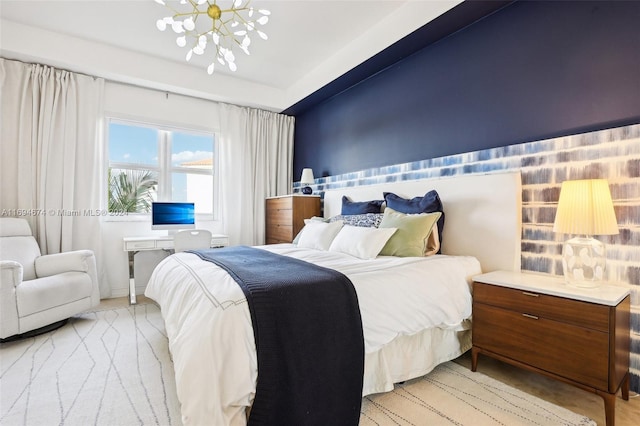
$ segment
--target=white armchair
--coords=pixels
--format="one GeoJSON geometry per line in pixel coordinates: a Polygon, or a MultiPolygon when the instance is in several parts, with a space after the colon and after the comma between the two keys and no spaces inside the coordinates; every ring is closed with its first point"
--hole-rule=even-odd
{"type": "Polygon", "coordinates": [[[0,339],[5,339],[57,323],[99,304],[100,300],[95,258],[91,250],[80,250],[43,256],[26,220],[19,218],[0,218],[0,339]]]}

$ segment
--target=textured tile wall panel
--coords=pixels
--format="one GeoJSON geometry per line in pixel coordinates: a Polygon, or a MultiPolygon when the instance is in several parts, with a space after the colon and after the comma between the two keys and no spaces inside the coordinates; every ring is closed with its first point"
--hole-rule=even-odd
{"type": "MultiPolygon", "coordinates": [[[[631,388],[640,393],[640,124],[599,131],[479,151],[388,166],[316,179],[313,189],[315,193],[321,194],[328,189],[398,181],[501,171],[520,170],[522,177],[522,270],[562,275],[561,257],[562,243],[567,236],[554,233],[552,229],[561,183],[569,179],[606,178],[609,182],[620,231],[618,235],[596,237],[607,245],[607,275],[609,280],[630,286],[632,307],[631,320],[631,388]]],[[[294,183],[294,190],[299,191],[300,183],[294,183]]]]}

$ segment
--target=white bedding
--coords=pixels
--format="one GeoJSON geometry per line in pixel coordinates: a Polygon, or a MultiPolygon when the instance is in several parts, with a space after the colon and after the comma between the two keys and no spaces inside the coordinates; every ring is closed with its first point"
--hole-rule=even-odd
{"type": "MultiPolygon", "coordinates": [[[[189,253],[179,253],[164,260],[155,270],[144,294],[159,303],[165,322],[175,369],[177,392],[185,425],[246,425],[245,409],[251,405],[258,373],[253,330],[246,300],[240,287],[224,270],[189,253]]],[[[428,329],[456,332],[465,328],[471,315],[471,277],[481,272],[480,265],[475,257],[438,255],[422,258],[379,257],[373,260],[362,260],[340,253],[298,248],[290,244],[260,246],[259,248],[297,258],[340,271],[349,277],[357,292],[363,323],[365,343],[365,375],[384,375],[366,363],[395,339],[416,335],[428,329]]],[[[364,394],[368,393],[366,376],[364,394]]]]}

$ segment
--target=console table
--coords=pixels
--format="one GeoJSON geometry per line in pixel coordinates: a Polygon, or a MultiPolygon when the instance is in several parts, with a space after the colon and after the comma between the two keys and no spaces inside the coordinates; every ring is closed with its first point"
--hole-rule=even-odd
{"type": "MultiPolygon", "coordinates": [[[[129,276],[129,301],[132,306],[137,303],[135,289],[134,260],[135,254],[140,251],[157,250],[171,250],[174,246],[173,235],[165,235],[163,236],[152,236],[130,237],[123,237],[123,243],[124,251],[128,252],[129,276]]],[[[220,234],[212,234],[211,248],[228,246],[228,236],[220,234]]]]}

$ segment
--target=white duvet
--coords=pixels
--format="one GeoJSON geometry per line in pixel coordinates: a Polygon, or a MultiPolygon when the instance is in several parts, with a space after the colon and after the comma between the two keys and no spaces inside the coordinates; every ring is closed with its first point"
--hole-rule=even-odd
{"type": "MultiPolygon", "coordinates": [[[[245,410],[253,400],[257,375],[257,363],[252,325],[247,303],[241,288],[225,271],[193,254],[179,253],[167,258],[156,268],[144,294],[159,303],[165,323],[174,364],[178,397],[181,403],[182,418],[184,425],[246,425],[245,410]]],[[[439,255],[422,258],[402,258],[381,256],[373,260],[361,260],[345,254],[301,248],[288,244],[260,246],[259,248],[300,259],[337,270],[348,276],[356,289],[362,318],[366,353],[375,352],[398,336],[409,336],[428,328],[461,329],[471,314],[471,277],[481,272],[479,262],[473,257],[439,255]]]]}

